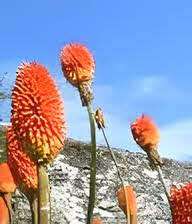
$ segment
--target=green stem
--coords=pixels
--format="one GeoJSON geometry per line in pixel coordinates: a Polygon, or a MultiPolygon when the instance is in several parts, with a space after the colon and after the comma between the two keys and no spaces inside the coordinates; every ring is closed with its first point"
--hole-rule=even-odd
{"type": "Polygon", "coordinates": [[[50,218],[50,195],[49,182],[48,175],[45,168],[42,164],[38,164],[38,214],[39,224],[49,224],[51,223],[50,218]]]}
{"type": "Polygon", "coordinates": [[[88,112],[90,125],[91,135],[92,150],[91,153],[91,162],[90,177],[90,181],[89,198],[88,208],[87,219],[87,224],[91,224],[92,222],[93,217],[93,213],[95,202],[95,198],[96,180],[96,141],[95,130],[95,126],[94,117],[93,119],[91,104],[88,104],[87,106],[87,110],[88,112]]]}
{"type": "Polygon", "coordinates": [[[163,186],[166,196],[168,200],[168,203],[170,199],[169,195],[169,192],[164,179],[163,176],[161,168],[158,164],[156,167],[156,168],[158,172],[160,180],[163,186]]]}
{"type": "MultiPolygon", "coordinates": [[[[165,180],[164,180],[161,168],[158,164],[156,167],[156,168],[158,172],[160,180],[163,186],[165,193],[166,196],[168,201],[171,212],[172,213],[173,212],[170,200],[170,196],[168,188],[166,185],[165,180]]],[[[172,221],[171,222],[172,224],[172,221]]]]}
{"type": "Polygon", "coordinates": [[[30,205],[32,216],[32,224],[38,224],[38,198],[36,197],[32,197],[34,198],[30,200],[30,205]]]}
{"type": "Polygon", "coordinates": [[[121,176],[118,165],[116,158],[110,146],[106,136],[105,133],[104,129],[101,127],[101,128],[105,141],[110,152],[113,160],[115,164],[119,178],[122,184],[122,186],[124,186],[124,182],[122,177],[121,176]]]}

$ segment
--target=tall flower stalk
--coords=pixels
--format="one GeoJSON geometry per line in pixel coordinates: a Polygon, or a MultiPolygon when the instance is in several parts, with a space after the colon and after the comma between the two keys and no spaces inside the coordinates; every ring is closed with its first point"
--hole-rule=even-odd
{"type": "Polygon", "coordinates": [[[23,151],[37,164],[38,184],[38,220],[40,224],[50,224],[50,196],[48,175],[46,171],[46,164],[51,163],[63,147],[64,141],[66,134],[66,130],[64,117],[62,100],[52,79],[47,69],[43,66],[35,62],[22,64],[18,69],[17,76],[14,88],[12,94],[12,113],[11,120],[15,135],[17,136],[18,140],[21,144],[23,151]]]}
{"type": "Polygon", "coordinates": [[[61,62],[62,70],[66,79],[76,88],[78,89],[80,95],[81,101],[83,106],[87,107],[87,110],[89,118],[91,137],[92,148],[91,153],[91,163],[90,184],[89,199],[87,215],[87,224],[91,224],[93,219],[93,213],[95,202],[96,175],[96,143],[95,128],[94,117],[92,109],[92,101],[93,97],[92,88],[92,84],[93,74],[95,70],[95,63],[92,55],[88,49],[82,44],[76,43],[66,45],[61,52],[61,62]]]}
{"type": "Polygon", "coordinates": [[[136,200],[129,200],[129,196],[133,192],[126,190],[130,188],[126,186],[125,187],[124,181],[121,175],[117,161],[114,153],[110,146],[104,130],[105,126],[105,122],[103,114],[101,108],[98,108],[95,113],[95,120],[97,124],[99,130],[101,130],[105,140],[107,147],[108,148],[110,152],[115,165],[117,170],[117,173],[122,185],[121,191],[119,191],[118,196],[120,195],[121,201],[120,199],[121,203],[123,200],[123,203],[126,208],[126,218],[127,224],[136,224],[137,222],[136,213],[135,211],[134,216],[131,212],[130,207],[130,203],[132,207],[133,205],[131,204],[135,203],[134,207],[135,205],[136,207],[136,200]],[[123,194],[125,195],[122,195],[123,194]],[[132,218],[133,217],[135,218],[132,218]]]}

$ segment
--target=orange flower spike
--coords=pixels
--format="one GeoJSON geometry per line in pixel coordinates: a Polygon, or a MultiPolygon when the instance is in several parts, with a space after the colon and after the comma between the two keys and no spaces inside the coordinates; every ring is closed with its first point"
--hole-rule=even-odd
{"type": "Polygon", "coordinates": [[[87,105],[92,103],[91,102],[93,98],[92,88],[92,84],[93,74],[95,70],[95,64],[93,56],[87,48],[87,47],[82,44],[76,43],[72,43],[67,45],[62,49],[60,58],[61,62],[62,70],[66,79],[74,86],[79,90],[80,95],[82,103],[82,106],[89,106],[87,105]]]}
{"type": "Polygon", "coordinates": [[[31,193],[35,190],[37,190],[37,166],[35,162],[23,151],[21,144],[18,140],[17,136],[14,132],[13,127],[9,127],[7,131],[7,152],[8,164],[12,173],[14,180],[18,187],[22,192],[28,196],[31,193]]]}
{"type": "Polygon", "coordinates": [[[3,224],[9,224],[9,211],[5,201],[3,197],[0,196],[0,223],[3,224]]]}
{"type": "Polygon", "coordinates": [[[64,75],[69,82],[74,86],[78,88],[81,83],[84,82],[92,80],[94,71],[95,71],[95,64],[94,59],[92,55],[88,49],[82,44],[76,43],[72,43],[67,45],[62,49],[61,54],[61,64],[64,75]]]}
{"type": "Polygon", "coordinates": [[[16,188],[16,183],[15,185],[14,179],[11,172],[9,167],[7,163],[3,163],[1,164],[0,165],[0,192],[6,193],[10,193],[14,192],[16,188]]]}
{"type": "Polygon", "coordinates": [[[170,190],[170,200],[172,211],[173,224],[188,224],[192,223],[192,182],[178,188],[176,186],[172,186],[170,190]]]}
{"type": "Polygon", "coordinates": [[[131,128],[133,135],[134,138],[137,143],[138,144],[140,145],[142,149],[146,151],[152,149],[157,149],[159,142],[159,131],[155,124],[150,117],[147,116],[143,114],[140,118],[136,119],[136,121],[131,124],[131,128]]]}
{"type": "Polygon", "coordinates": [[[27,64],[23,64],[19,67],[15,84],[12,94],[12,114],[11,121],[15,132],[22,144],[23,149],[32,156],[34,160],[43,159],[46,163],[52,161],[63,147],[65,136],[66,138],[66,124],[64,119],[63,106],[61,98],[58,92],[54,82],[51,77],[47,69],[41,65],[35,62],[27,64]]]}
{"type": "Polygon", "coordinates": [[[137,223],[137,216],[136,199],[136,194],[132,186],[125,186],[120,188],[117,193],[119,206],[122,209],[126,216],[130,214],[131,217],[132,215],[132,222],[133,224],[137,223]],[[126,192],[126,196],[125,198],[125,194],[126,192]]]}
{"type": "Polygon", "coordinates": [[[142,116],[136,119],[136,121],[132,122],[131,127],[132,134],[134,139],[139,146],[146,152],[152,165],[161,165],[163,164],[161,160],[157,150],[159,142],[160,137],[158,128],[157,127],[151,118],[143,114],[142,116]]]}
{"type": "Polygon", "coordinates": [[[103,224],[103,223],[100,217],[96,216],[95,217],[94,215],[92,224],[103,224]]]}

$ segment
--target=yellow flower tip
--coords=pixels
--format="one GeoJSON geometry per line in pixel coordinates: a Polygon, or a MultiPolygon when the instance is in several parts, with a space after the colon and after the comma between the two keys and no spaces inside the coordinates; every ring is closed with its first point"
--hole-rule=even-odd
{"type": "Polygon", "coordinates": [[[105,122],[102,110],[100,109],[102,108],[97,108],[96,112],[95,113],[95,120],[97,124],[98,128],[98,129],[105,128],[105,122]]]}
{"type": "Polygon", "coordinates": [[[27,193],[32,191],[37,190],[37,182],[38,184],[37,175],[37,166],[36,164],[24,151],[21,144],[16,135],[12,126],[8,128],[7,133],[7,154],[8,164],[15,182],[18,187],[23,193],[27,193]]]}
{"type": "Polygon", "coordinates": [[[61,60],[61,64],[63,73],[66,78],[73,86],[78,87],[81,83],[89,81],[93,79],[93,74],[95,70],[95,64],[94,59],[87,47],[82,44],[78,43],[72,43],[68,44],[62,49],[60,58],[61,60]]]}
{"type": "Polygon", "coordinates": [[[66,137],[66,123],[64,117],[63,104],[59,93],[54,82],[51,77],[47,69],[43,66],[35,62],[31,62],[33,63],[23,64],[19,67],[15,84],[12,94],[12,113],[11,120],[15,133],[19,138],[22,144],[23,149],[35,160],[41,159],[45,162],[51,162],[56,156],[63,147],[64,141],[66,137]]]}

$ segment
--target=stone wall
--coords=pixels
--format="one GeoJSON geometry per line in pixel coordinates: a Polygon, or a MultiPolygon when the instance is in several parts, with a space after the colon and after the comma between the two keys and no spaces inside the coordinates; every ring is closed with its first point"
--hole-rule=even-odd
{"type": "MultiPolygon", "coordinates": [[[[52,218],[52,223],[57,224],[81,224],[85,223],[89,190],[89,175],[90,171],[89,167],[90,159],[90,145],[85,143],[69,139],[62,153],[57,158],[49,169],[50,174],[51,190],[52,218]]],[[[152,171],[149,166],[148,161],[145,154],[119,150],[115,149],[115,154],[120,165],[121,174],[126,182],[134,186],[137,196],[138,220],[138,224],[166,224],[171,223],[171,216],[167,200],[164,193],[156,171],[152,171]]],[[[99,214],[104,222],[110,224],[119,224],[125,223],[125,218],[123,213],[118,207],[116,193],[119,187],[120,182],[117,175],[116,169],[109,153],[105,147],[99,147],[97,155],[97,196],[95,214],[99,214]]],[[[164,159],[165,165],[163,168],[163,172],[166,182],[169,186],[173,183],[184,183],[192,180],[191,164],[180,163],[172,160],[164,159]]],[[[21,224],[30,223],[31,218],[28,204],[25,198],[17,192],[14,198],[14,203],[16,223],[21,224]]]]}

